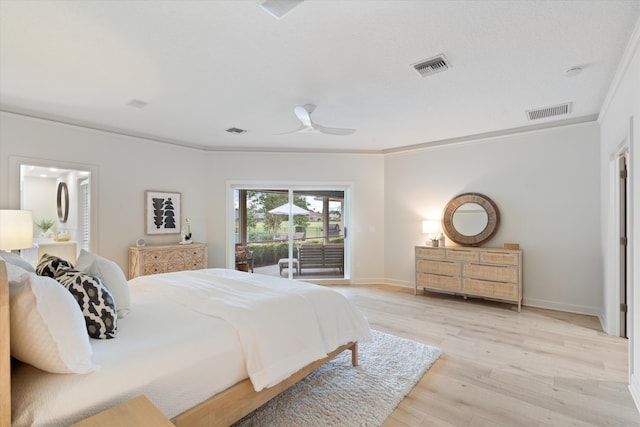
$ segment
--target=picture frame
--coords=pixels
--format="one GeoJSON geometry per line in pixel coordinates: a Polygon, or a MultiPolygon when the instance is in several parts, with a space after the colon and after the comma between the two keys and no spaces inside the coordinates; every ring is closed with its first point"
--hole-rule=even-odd
{"type": "Polygon", "coordinates": [[[182,218],[181,212],[182,208],[181,203],[181,192],[172,192],[147,190],[145,193],[145,232],[147,235],[168,234],[180,234],[182,218]]]}

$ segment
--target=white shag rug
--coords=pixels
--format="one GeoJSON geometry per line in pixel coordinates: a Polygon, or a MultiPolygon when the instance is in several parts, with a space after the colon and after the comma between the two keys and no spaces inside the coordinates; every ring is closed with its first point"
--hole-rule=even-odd
{"type": "Polygon", "coordinates": [[[351,351],[345,351],[312,373],[300,382],[291,387],[235,424],[234,427],[265,426],[263,427],[376,426],[381,426],[398,404],[409,392],[438,358],[441,353],[440,349],[403,338],[372,330],[373,341],[359,343],[359,367],[351,366],[351,351]]]}

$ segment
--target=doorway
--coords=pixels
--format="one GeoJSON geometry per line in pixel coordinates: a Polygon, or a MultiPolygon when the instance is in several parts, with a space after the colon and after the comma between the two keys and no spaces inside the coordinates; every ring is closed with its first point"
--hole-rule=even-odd
{"type": "Polygon", "coordinates": [[[229,267],[236,263],[236,268],[262,274],[305,280],[322,281],[328,280],[341,282],[349,278],[348,246],[349,202],[349,187],[316,186],[268,185],[249,185],[231,184],[229,193],[233,198],[233,221],[229,226],[230,236],[228,250],[229,267]],[[243,259],[238,260],[236,253],[240,253],[243,259]],[[248,266],[244,259],[249,256],[248,266]]]}
{"type": "Polygon", "coordinates": [[[98,243],[98,210],[97,199],[98,169],[95,165],[64,162],[51,159],[42,159],[27,157],[9,156],[10,176],[10,201],[21,208],[33,211],[34,227],[34,247],[23,252],[22,256],[35,266],[43,251],[52,252],[74,263],[81,249],[97,253],[98,243]],[[54,223],[47,231],[35,224],[46,226],[54,223]]]}

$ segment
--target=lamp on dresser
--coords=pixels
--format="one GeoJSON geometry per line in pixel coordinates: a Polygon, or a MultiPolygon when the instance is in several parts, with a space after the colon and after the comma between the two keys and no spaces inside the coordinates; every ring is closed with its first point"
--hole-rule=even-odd
{"type": "Polygon", "coordinates": [[[424,220],[422,223],[422,232],[427,235],[426,245],[430,245],[437,246],[439,239],[438,226],[439,228],[439,221],[435,220],[424,220]]]}
{"type": "Polygon", "coordinates": [[[32,212],[27,210],[0,210],[0,250],[9,251],[29,248],[33,246],[33,219],[32,212]]]}

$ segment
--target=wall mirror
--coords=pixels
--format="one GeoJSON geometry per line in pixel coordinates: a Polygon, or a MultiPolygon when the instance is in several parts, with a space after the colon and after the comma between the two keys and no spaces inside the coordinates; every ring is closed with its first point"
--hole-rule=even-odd
{"type": "Polygon", "coordinates": [[[456,243],[466,246],[477,246],[489,240],[496,232],[498,228],[500,219],[499,210],[493,201],[487,196],[477,193],[464,193],[453,198],[446,206],[443,212],[442,225],[445,233],[449,239],[456,243]]]}

